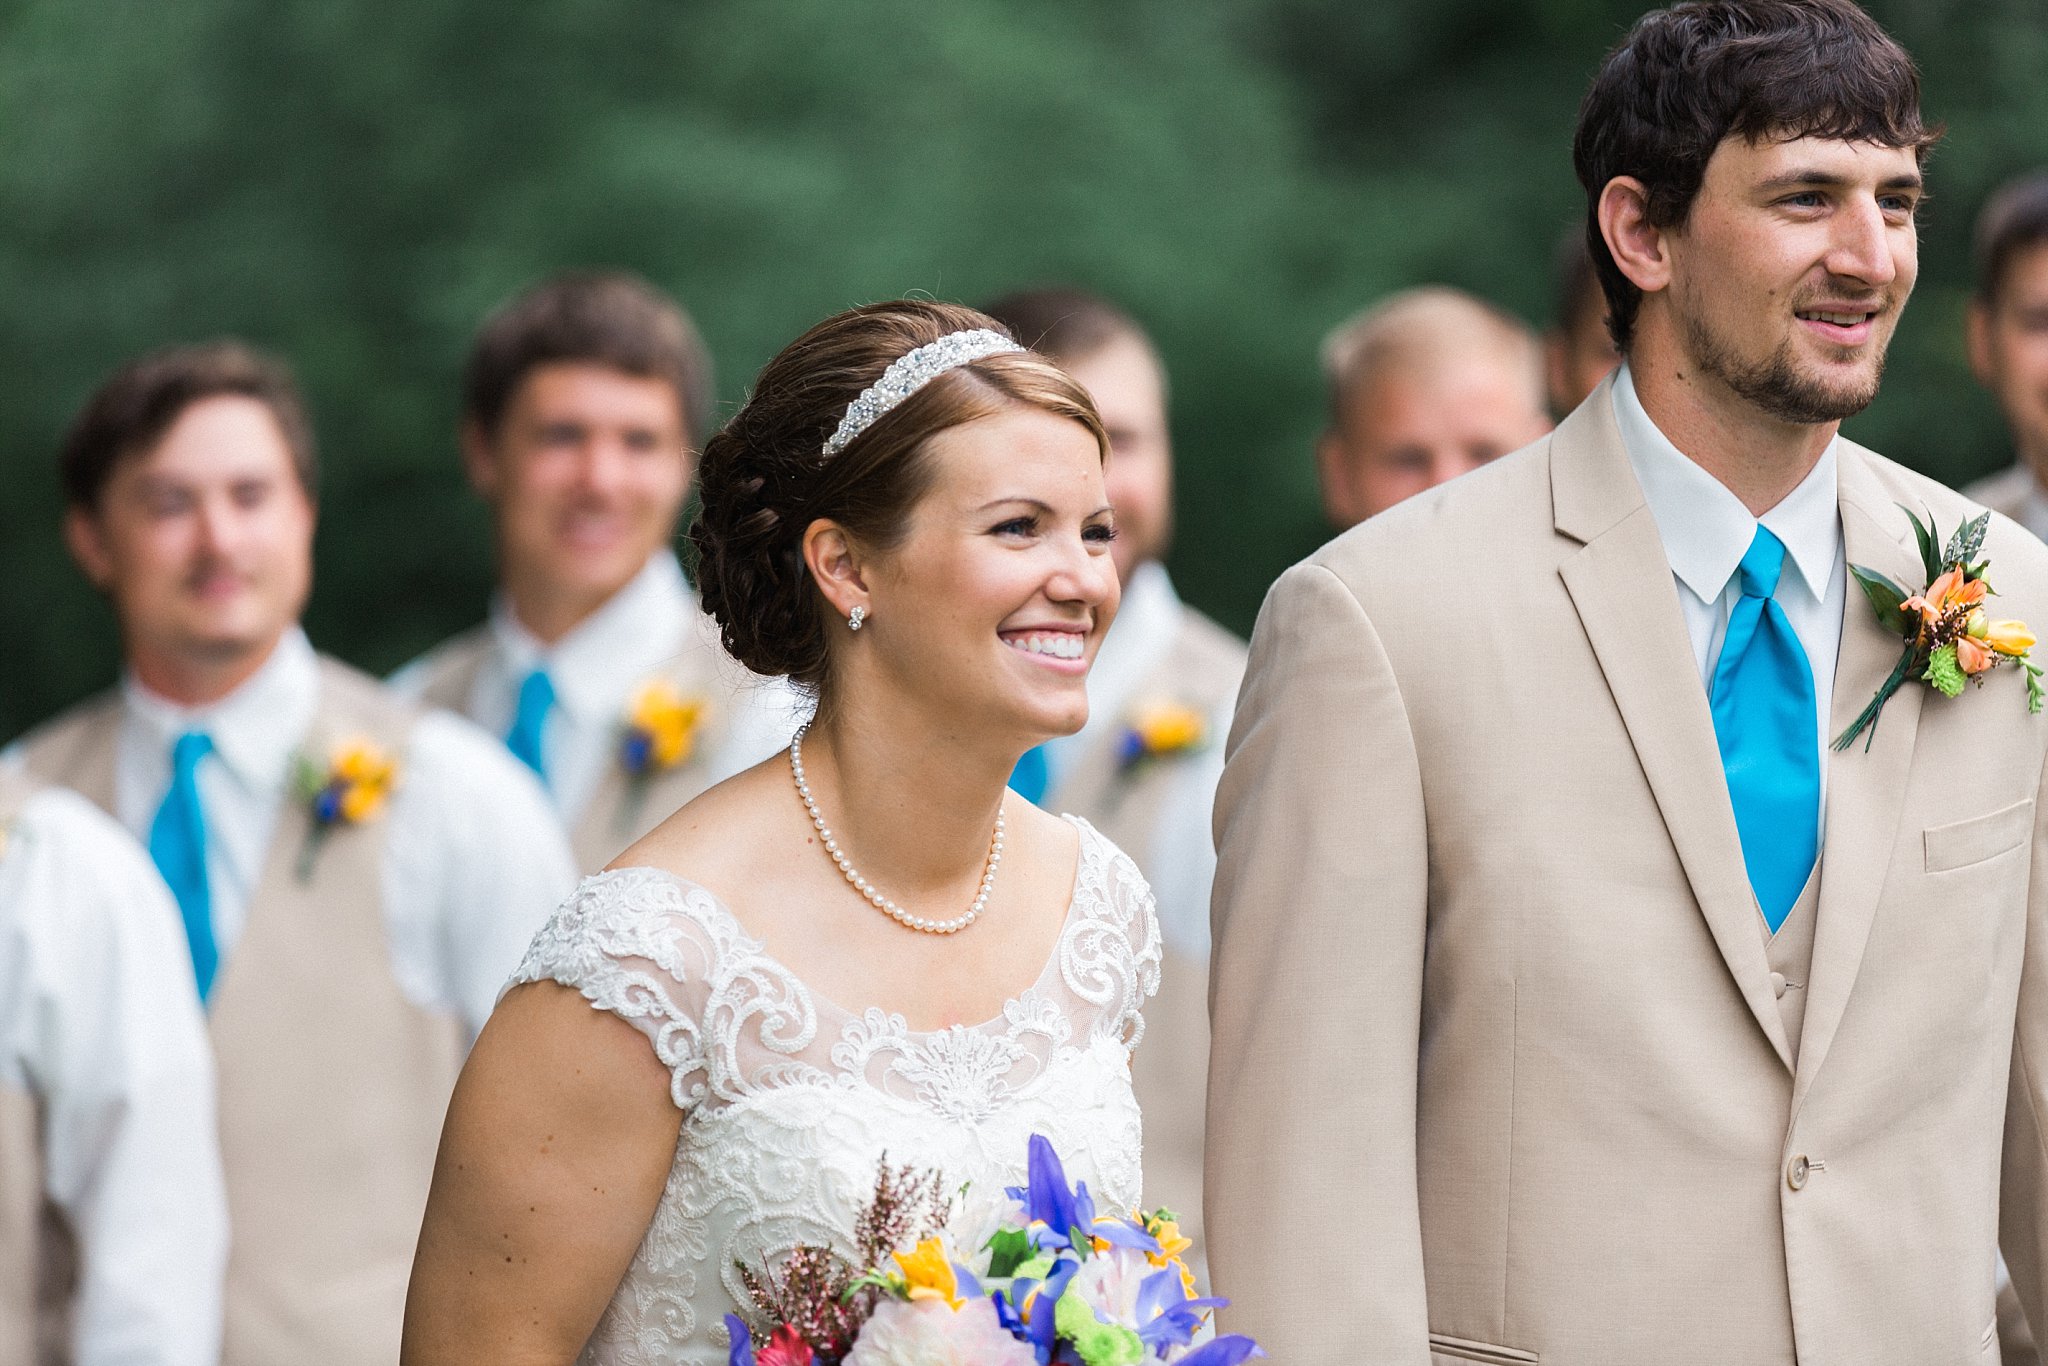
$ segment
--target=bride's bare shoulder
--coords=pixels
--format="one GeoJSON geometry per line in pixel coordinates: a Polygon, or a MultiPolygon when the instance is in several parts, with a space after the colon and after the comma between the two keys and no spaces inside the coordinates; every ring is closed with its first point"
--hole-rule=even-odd
{"type": "Polygon", "coordinates": [[[767,850],[788,847],[782,836],[792,835],[799,839],[810,831],[791,792],[786,759],[776,756],[717,784],[684,805],[612,861],[610,867],[656,867],[708,887],[742,886],[758,876],[756,864],[767,850]]]}

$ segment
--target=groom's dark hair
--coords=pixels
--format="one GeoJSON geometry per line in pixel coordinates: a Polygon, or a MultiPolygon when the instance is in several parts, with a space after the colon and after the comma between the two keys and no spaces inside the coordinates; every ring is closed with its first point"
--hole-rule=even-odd
{"type": "Polygon", "coordinates": [[[1608,327],[1619,349],[1628,348],[1643,293],[1618,268],[1598,226],[1598,200],[1615,177],[1633,177],[1645,185],[1648,220],[1664,229],[1684,224],[1714,150],[1729,136],[1757,142],[1812,136],[1912,149],[1922,157],[1941,131],[1921,120],[1919,74],[1907,53],[1852,0],[1689,0],[1645,15],[1605,60],[1582,105],[1573,146],[1575,170],[1588,198],[1587,244],[1608,302],[1608,327]]]}

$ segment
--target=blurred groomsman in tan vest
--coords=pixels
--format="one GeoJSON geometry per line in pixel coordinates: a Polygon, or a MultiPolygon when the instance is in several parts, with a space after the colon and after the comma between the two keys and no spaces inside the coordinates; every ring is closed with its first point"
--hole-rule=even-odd
{"type": "MultiPolygon", "coordinates": [[[[2011,431],[2018,458],[2013,465],[1964,489],[1964,495],[2013,519],[2040,538],[2048,535],[2048,360],[2048,172],[2036,172],[2007,183],[1985,204],[1976,229],[1977,288],[1967,316],[1967,341],[1973,371],[1997,399],[2011,431]]],[[[2039,1349],[2001,1260],[1999,1314],[2003,1366],[2039,1366],[2039,1349]]]]}
{"type": "Polygon", "coordinates": [[[1571,225],[1556,248],[1553,273],[1555,292],[1552,324],[1542,337],[1546,387],[1552,416],[1561,419],[1575,409],[1621,361],[1606,324],[1607,306],[1581,225],[1571,225]]]}
{"type": "Polygon", "coordinates": [[[575,880],[568,849],[539,786],[495,741],[454,715],[422,712],[374,680],[315,653],[297,624],[311,581],[316,475],[310,428],[291,376],[277,363],[231,341],[166,350],[123,367],[88,402],[61,450],[67,541],[78,564],[114,606],[127,665],[121,685],[31,732],[16,749],[32,776],[82,792],[144,841],[177,902],[213,1046],[231,1231],[224,1318],[225,1366],[385,1366],[397,1353],[405,1288],[446,1104],[463,1055],[535,930],[575,880]]]}
{"type": "Polygon", "coordinates": [[[177,909],[145,854],[113,820],[77,795],[0,770],[0,1362],[32,1366],[214,1366],[219,1361],[222,1281],[228,1233],[215,1124],[212,1064],[177,909]]]}
{"type": "Polygon", "coordinates": [[[1493,306],[1449,286],[1423,286],[1396,293],[1337,327],[1323,342],[1322,359],[1330,406],[1329,424],[1315,448],[1325,515],[1334,530],[1344,530],[1412,496],[1478,467],[1547,433],[1541,344],[1524,324],[1493,306]]]}
{"type": "Polygon", "coordinates": [[[466,370],[461,445],[471,482],[493,508],[501,585],[486,622],[440,645],[393,678],[399,690],[467,715],[504,740],[542,779],[566,825],[581,868],[591,873],[697,793],[786,746],[797,719],[788,689],[753,676],[726,655],[670,547],[714,408],[711,360],[693,324],[676,304],[640,280],[619,274],[572,274],[556,278],[509,302],[483,324],[466,370]]]}
{"type": "Polygon", "coordinates": [[[1113,447],[1105,478],[1119,533],[1111,549],[1123,586],[1122,604],[1089,678],[1090,717],[1083,730],[1026,754],[1013,785],[1050,810],[1081,814],[1131,854],[1154,886],[1165,945],[1159,994],[1147,1008],[1147,1041],[1134,1055],[1133,1077],[1145,1122],[1144,1199],[1180,1214],[1184,1232],[1199,1239],[1207,1050],[1208,902],[1215,861],[1210,818],[1233,706],[1247,657],[1244,643],[1179,599],[1162,561],[1172,530],[1172,455],[1168,432],[1166,376],[1153,342],[1130,316],[1098,297],[1073,289],[1047,289],[1011,295],[985,308],[1020,341],[1056,361],[1089,390],[1113,447]]]}
{"type": "Polygon", "coordinates": [[[1967,317],[1969,359],[1978,378],[1995,395],[2011,432],[2018,459],[2012,466],[1965,489],[1965,495],[2012,518],[2037,536],[2048,540],[2048,171],[2039,171],[2008,183],[1986,204],[1977,226],[1977,289],[1967,317]]]}

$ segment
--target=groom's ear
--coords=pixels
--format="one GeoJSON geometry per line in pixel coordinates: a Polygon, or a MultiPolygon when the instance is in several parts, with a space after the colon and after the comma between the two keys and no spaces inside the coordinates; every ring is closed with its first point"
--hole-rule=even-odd
{"type": "Polygon", "coordinates": [[[1671,268],[1667,230],[1654,225],[1649,215],[1646,186],[1634,177],[1622,176],[1611,179],[1603,189],[1596,209],[1599,227],[1618,269],[1645,295],[1662,290],[1671,283],[1671,268]]]}

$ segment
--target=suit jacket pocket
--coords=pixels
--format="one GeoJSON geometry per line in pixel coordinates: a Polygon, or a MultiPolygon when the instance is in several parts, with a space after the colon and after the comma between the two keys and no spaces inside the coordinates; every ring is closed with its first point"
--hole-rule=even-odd
{"type": "Polygon", "coordinates": [[[1982,862],[2025,843],[2033,827],[2034,801],[2030,798],[1993,812],[1966,820],[1924,830],[1924,870],[1931,873],[1955,869],[1982,862]]]}
{"type": "Polygon", "coordinates": [[[1541,1360],[1534,1352],[1431,1333],[1429,1339],[1433,1366],[1460,1366],[1464,1363],[1480,1363],[1484,1366],[1533,1366],[1541,1360]]]}

